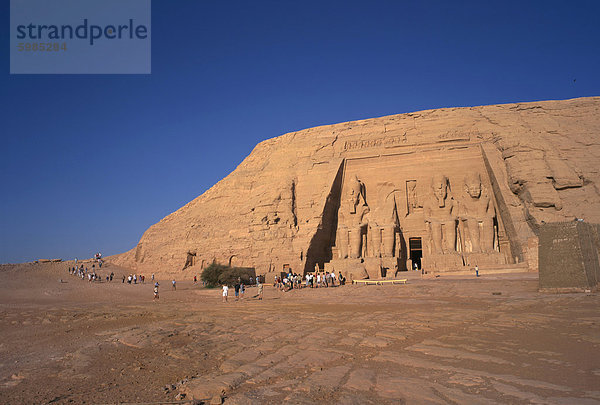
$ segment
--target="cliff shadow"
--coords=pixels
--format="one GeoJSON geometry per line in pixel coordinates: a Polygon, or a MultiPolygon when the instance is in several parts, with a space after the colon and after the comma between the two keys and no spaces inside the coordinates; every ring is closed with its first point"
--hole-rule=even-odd
{"type": "Polygon", "coordinates": [[[323,263],[331,261],[332,257],[332,248],[335,244],[336,236],[336,232],[338,221],[337,214],[340,204],[343,169],[345,160],[342,160],[326,200],[321,218],[321,222],[318,227],[309,244],[306,255],[306,259],[303,274],[313,271],[317,262],[322,269],[323,263]]]}

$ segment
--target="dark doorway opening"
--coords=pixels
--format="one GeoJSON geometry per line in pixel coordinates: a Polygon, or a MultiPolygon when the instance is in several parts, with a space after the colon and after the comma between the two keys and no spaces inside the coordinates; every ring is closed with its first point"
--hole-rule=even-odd
{"type": "Polygon", "coordinates": [[[413,238],[409,238],[409,250],[410,258],[412,262],[412,270],[414,270],[415,263],[417,265],[417,269],[421,269],[422,249],[422,242],[420,237],[413,238]]]}

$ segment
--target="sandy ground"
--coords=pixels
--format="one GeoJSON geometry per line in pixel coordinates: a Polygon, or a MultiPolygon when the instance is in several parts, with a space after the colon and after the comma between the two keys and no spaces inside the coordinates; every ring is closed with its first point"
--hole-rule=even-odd
{"type": "MultiPolygon", "coordinates": [[[[178,291],[172,291],[168,280],[161,281],[160,302],[152,302],[152,284],[88,283],[67,274],[67,264],[0,265],[0,402],[5,404],[188,403],[191,398],[210,400],[225,392],[224,404],[332,403],[347,404],[477,404],[481,403],[600,404],[600,298],[598,294],[538,294],[536,274],[472,277],[443,277],[428,280],[410,279],[407,285],[381,286],[348,286],[324,289],[310,289],[281,293],[267,286],[263,302],[252,298],[256,289],[249,288],[244,301],[221,304],[221,291],[204,289],[188,280],[178,280],[178,291]]],[[[120,278],[121,269],[112,268],[120,278]]]]}

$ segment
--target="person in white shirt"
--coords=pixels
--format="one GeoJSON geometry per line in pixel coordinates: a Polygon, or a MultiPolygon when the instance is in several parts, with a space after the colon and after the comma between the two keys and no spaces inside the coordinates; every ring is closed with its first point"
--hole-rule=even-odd
{"type": "Polygon", "coordinates": [[[228,292],[228,287],[227,285],[223,285],[222,297],[222,301],[225,302],[227,302],[228,292]]]}

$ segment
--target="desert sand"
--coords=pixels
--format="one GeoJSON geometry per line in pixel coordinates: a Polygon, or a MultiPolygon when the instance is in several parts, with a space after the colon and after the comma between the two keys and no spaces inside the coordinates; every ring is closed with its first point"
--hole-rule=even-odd
{"type": "Polygon", "coordinates": [[[248,288],[244,301],[221,303],[221,290],[204,288],[179,278],[177,291],[171,291],[170,280],[160,280],[160,302],[154,302],[149,273],[144,285],[121,284],[122,269],[112,266],[100,273],[116,272],[114,282],[91,283],[67,274],[68,263],[0,265],[0,403],[11,404],[185,403],[219,401],[222,393],[224,404],[298,403],[381,404],[466,404],[491,403],[600,404],[600,298],[596,293],[550,295],[538,293],[537,273],[468,275],[423,279],[417,274],[409,274],[407,285],[359,286],[295,290],[284,294],[267,285],[263,302],[254,298],[257,288],[248,288]]]}

